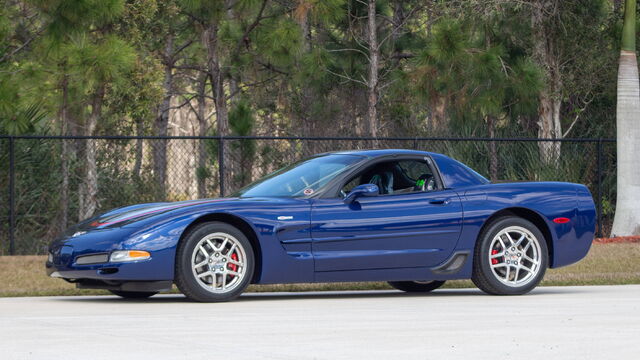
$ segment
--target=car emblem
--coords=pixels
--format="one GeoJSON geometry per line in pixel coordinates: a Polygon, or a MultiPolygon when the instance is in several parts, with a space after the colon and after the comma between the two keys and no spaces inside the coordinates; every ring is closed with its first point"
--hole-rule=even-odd
{"type": "Polygon", "coordinates": [[[293,218],[293,216],[278,216],[277,219],[280,220],[292,220],[293,218]]]}
{"type": "Polygon", "coordinates": [[[314,193],[314,190],[310,188],[308,188],[303,191],[304,195],[310,195],[314,193]]]}

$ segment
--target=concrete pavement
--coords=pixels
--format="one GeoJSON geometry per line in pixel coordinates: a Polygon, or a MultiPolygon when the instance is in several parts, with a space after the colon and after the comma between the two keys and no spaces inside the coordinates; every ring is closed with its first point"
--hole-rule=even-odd
{"type": "Polygon", "coordinates": [[[59,358],[74,359],[343,359],[637,359],[640,355],[640,284],[627,286],[543,287],[526,296],[508,297],[488,296],[475,289],[440,290],[424,295],[405,294],[395,291],[355,292],[246,294],[235,302],[214,304],[192,303],[177,295],[160,295],[144,301],[132,301],[111,297],[0,298],[0,358],[5,360],[59,358]]]}

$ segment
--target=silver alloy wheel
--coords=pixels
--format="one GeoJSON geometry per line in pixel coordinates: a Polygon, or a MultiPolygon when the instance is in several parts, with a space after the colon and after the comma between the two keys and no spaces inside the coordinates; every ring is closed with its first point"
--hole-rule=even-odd
{"type": "Polygon", "coordinates": [[[542,259],[541,248],[538,240],[530,231],[523,227],[517,226],[509,226],[498,233],[493,239],[489,248],[489,262],[493,275],[502,283],[511,287],[519,287],[525,285],[534,279],[539,272],[542,259]]]}
{"type": "Polygon", "coordinates": [[[191,257],[192,271],[197,283],[206,290],[213,293],[226,293],[231,291],[237,287],[242,281],[246,273],[246,261],[247,257],[244,249],[241,243],[234,237],[228,233],[216,232],[203,237],[198,243],[194,249],[191,257]]]}

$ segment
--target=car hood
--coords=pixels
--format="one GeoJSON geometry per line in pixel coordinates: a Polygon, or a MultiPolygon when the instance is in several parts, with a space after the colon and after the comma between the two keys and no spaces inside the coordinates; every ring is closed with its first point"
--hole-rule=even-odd
{"type": "Polygon", "coordinates": [[[75,234],[101,229],[107,229],[117,227],[123,227],[147,219],[171,212],[199,206],[206,206],[218,203],[221,205],[236,202],[240,199],[236,198],[217,198],[174,202],[152,203],[140,204],[114,209],[95,216],[76,225],[68,229],[65,235],[72,236],[75,234]]]}

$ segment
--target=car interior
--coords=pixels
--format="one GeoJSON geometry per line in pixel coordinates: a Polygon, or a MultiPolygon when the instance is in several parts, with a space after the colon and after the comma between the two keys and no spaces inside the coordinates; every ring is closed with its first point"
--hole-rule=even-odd
{"type": "Polygon", "coordinates": [[[432,170],[426,162],[418,160],[398,160],[396,161],[388,161],[375,164],[353,177],[345,184],[341,190],[341,194],[345,196],[356,186],[364,184],[374,184],[378,186],[380,195],[385,195],[431,191],[438,190],[432,170]]]}

